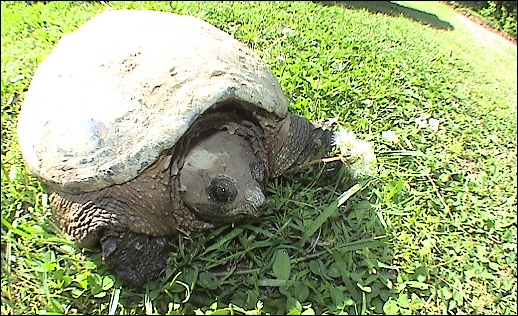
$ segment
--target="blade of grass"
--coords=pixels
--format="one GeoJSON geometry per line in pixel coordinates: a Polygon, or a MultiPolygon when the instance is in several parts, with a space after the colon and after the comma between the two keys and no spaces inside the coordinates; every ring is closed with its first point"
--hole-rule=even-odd
{"type": "Polygon", "coordinates": [[[108,315],[115,315],[115,314],[119,300],[120,293],[121,289],[119,288],[115,288],[111,297],[110,302],[108,315]]]}
{"type": "Polygon", "coordinates": [[[332,203],[310,224],[300,240],[297,245],[300,247],[310,238],[335,211],[353,195],[364,187],[365,183],[361,182],[354,185],[345,192],[343,193],[332,203]]]}
{"type": "Polygon", "coordinates": [[[232,231],[223,238],[216,243],[206,249],[202,254],[202,256],[204,256],[210,252],[217,249],[220,249],[222,245],[229,241],[238,235],[242,233],[243,229],[239,227],[235,227],[232,231]]]}

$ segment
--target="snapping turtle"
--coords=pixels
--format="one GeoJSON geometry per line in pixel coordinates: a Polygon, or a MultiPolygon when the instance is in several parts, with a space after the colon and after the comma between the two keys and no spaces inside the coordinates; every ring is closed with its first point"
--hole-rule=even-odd
{"type": "Polygon", "coordinates": [[[103,13],[87,22],[75,32],[64,36],[37,69],[19,114],[18,136],[24,158],[30,170],[46,184],[51,205],[58,217],[62,228],[82,247],[99,247],[109,269],[128,285],[137,287],[164,270],[169,249],[166,237],[175,234],[197,232],[259,216],[266,207],[265,186],[267,180],[279,176],[289,169],[328,152],[331,147],[332,132],[288,112],[288,104],[278,82],[265,63],[245,46],[226,33],[198,18],[162,12],[130,10],[117,10],[103,13]]]}

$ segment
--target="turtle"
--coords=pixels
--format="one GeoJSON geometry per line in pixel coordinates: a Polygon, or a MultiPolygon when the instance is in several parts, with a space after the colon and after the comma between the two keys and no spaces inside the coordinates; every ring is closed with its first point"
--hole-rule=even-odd
{"type": "Polygon", "coordinates": [[[94,16],[73,32],[63,35],[46,58],[37,67],[20,109],[17,132],[23,157],[29,170],[44,183],[49,195],[49,201],[61,228],[80,247],[98,250],[110,271],[130,287],[141,287],[145,282],[158,276],[164,271],[171,248],[168,237],[196,233],[257,218],[264,213],[267,203],[266,186],[269,181],[306,162],[330,153],[333,142],[333,131],[289,111],[289,102],[272,70],[255,52],[229,34],[198,17],[148,10],[110,10],[94,16]]]}

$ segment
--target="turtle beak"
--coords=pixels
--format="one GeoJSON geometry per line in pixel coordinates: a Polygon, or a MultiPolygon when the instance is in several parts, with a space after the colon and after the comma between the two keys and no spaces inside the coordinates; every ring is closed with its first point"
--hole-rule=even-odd
{"type": "Polygon", "coordinates": [[[255,216],[257,216],[263,213],[266,208],[266,203],[267,201],[265,196],[260,188],[256,188],[252,190],[248,189],[245,193],[245,199],[247,203],[251,210],[250,215],[255,216]]]}

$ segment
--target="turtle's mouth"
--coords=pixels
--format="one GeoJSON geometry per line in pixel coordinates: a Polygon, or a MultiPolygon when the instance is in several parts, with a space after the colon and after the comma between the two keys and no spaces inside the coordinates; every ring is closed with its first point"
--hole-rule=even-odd
{"type": "Polygon", "coordinates": [[[247,219],[257,217],[263,214],[266,208],[266,198],[261,189],[257,188],[252,189],[247,189],[239,195],[233,200],[226,202],[222,199],[218,199],[214,197],[209,197],[207,201],[196,203],[190,207],[191,211],[197,216],[207,222],[219,224],[226,224],[235,223],[247,219]]]}
{"type": "Polygon", "coordinates": [[[264,211],[265,207],[259,207],[253,204],[247,204],[242,207],[235,209],[229,211],[218,205],[210,204],[200,204],[195,204],[195,208],[191,210],[199,217],[205,221],[216,223],[225,224],[233,223],[243,221],[247,219],[259,217],[264,211]]]}

